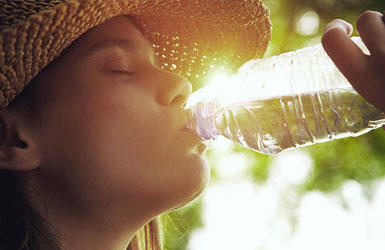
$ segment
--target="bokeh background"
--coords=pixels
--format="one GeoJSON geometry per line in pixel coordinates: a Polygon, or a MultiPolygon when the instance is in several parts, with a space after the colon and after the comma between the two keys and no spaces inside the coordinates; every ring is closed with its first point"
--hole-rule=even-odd
{"type": "MultiPolygon", "coordinates": [[[[263,155],[236,145],[224,139],[213,142],[206,156],[212,168],[212,179],[206,191],[199,199],[182,209],[169,213],[163,217],[165,234],[165,250],[172,250],[235,250],[271,250],[275,249],[316,250],[364,249],[369,250],[385,249],[385,130],[378,129],[360,137],[341,139],[304,148],[291,150],[272,156],[263,155]]],[[[385,0],[264,0],[265,5],[270,9],[273,28],[272,40],[266,57],[275,55],[320,43],[323,30],[326,24],[336,18],[344,19],[354,25],[360,14],[366,10],[385,11],[385,0]]],[[[356,29],[352,35],[358,35],[356,29]]]]}

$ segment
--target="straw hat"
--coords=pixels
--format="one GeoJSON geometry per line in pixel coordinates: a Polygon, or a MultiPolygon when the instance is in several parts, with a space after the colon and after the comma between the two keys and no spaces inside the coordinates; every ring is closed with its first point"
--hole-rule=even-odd
{"type": "Polygon", "coordinates": [[[215,71],[223,68],[233,71],[247,60],[257,57],[262,57],[268,45],[271,35],[271,26],[268,9],[262,4],[261,0],[44,0],[0,0],[0,113],[42,69],[59,56],[61,52],[86,31],[112,17],[123,14],[127,14],[135,18],[135,23],[139,25],[146,38],[151,42],[164,70],[168,70],[185,76],[193,82],[203,81],[210,71],[215,71]]]}

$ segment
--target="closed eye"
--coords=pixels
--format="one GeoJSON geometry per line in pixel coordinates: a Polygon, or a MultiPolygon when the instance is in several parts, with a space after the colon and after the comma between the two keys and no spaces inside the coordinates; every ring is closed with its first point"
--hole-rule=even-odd
{"type": "Polygon", "coordinates": [[[111,70],[111,72],[121,74],[125,74],[132,75],[135,73],[130,71],[124,70],[111,70]]]}
{"type": "Polygon", "coordinates": [[[108,61],[105,65],[105,69],[110,72],[120,74],[122,74],[131,75],[135,73],[131,70],[133,68],[131,64],[132,64],[132,62],[130,63],[127,62],[127,59],[117,59],[119,60],[114,60],[108,61]]]}

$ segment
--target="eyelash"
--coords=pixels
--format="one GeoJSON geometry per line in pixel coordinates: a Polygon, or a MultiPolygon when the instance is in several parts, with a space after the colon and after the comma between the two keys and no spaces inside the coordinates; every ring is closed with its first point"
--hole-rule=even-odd
{"type": "Polygon", "coordinates": [[[134,72],[123,70],[111,70],[111,72],[119,74],[133,75],[134,73],[134,72]]]}
{"type": "Polygon", "coordinates": [[[109,71],[109,72],[119,74],[132,75],[135,73],[129,69],[131,69],[131,68],[130,64],[126,61],[127,59],[119,57],[113,59],[111,58],[107,61],[104,67],[109,71]]]}

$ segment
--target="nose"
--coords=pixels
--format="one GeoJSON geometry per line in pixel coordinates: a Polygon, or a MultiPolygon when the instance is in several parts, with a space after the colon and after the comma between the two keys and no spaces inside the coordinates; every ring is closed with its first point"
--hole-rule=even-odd
{"type": "Polygon", "coordinates": [[[178,106],[183,107],[187,101],[187,100],[191,94],[192,90],[192,86],[190,82],[184,77],[174,73],[168,72],[158,69],[158,73],[157,76],[158,78],[156,82],[158,82],[157,87],[157,100],[161,105],[166,106],[178,106]]]}

